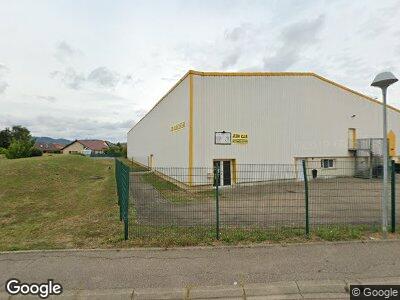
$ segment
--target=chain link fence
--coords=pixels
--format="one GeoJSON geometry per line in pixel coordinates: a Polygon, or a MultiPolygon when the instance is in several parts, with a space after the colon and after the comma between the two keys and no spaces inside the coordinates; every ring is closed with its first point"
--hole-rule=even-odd
{"type": "Polygon", "coordinates": [[[118,159],[115,159],[115,175],[117,191],[119,209],[120,217],[120,221],[123,221],[124,225],[124,239],[127,240],[128,238],[129,214],[130,185],[130,174],[131,168],[118,159]]]}
{"type": "MultiPolygon", "coordinates": [[[[149,169],[132,164],[130,168],[116,159],[116,172],[122,173],[116,179],[125,182],[119,184],[120,206],[125,209],[125,197],[129,196],[132,207],[129,214],[131,236],[149,235],[161,228],[200,228],[208,230],[218,239],[222,231],[239,229],[296,232],[300,234],[308,234],[317,228],[336,226],[356,226],[361,225],[380,229],[382,212],[381,208],[382,180],[379,175],[361,178],[356,175],[356,160],[307,159],[297,160],[295,164],[238,164],[230,169],[228,181],[222,165],[217,165],[212,168],[194,168],[190,174],[187,168],[157,168],[149,169]],[[131,191],[127,196],[126,187],[131,191]]],[[[400,178],[395,174],[394,161],[391,167],[389,202],[387,208],[391,230],[395,231],[396,202],[400,201],[395,192],[396,183],[400,178]]]]}

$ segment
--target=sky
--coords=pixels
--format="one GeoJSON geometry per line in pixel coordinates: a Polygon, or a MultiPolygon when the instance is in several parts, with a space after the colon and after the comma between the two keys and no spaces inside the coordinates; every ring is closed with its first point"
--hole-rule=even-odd
{"type": "MultiPolygon", "coordinates": [[[[73,139],[97,138],[113,141],[126,141],[127,131],[190,69],[205,71],[287,71],[313,72],[374,98],[381,98],[380,90],[369,86],[376,73],[389,70],[400,78],[400,28],[397,23],[400,18],[400,0],[316,1],[266,1],[213,0],[193,1],[136,1],[102,0],[70,1],[53,0],[45,1],[6,1],[0,0],[0,129],[17,124],[25,126],[36,136],[73,139]]],[[[389,88],[388,103],[400,109],[400,82],[389,88]]]]}

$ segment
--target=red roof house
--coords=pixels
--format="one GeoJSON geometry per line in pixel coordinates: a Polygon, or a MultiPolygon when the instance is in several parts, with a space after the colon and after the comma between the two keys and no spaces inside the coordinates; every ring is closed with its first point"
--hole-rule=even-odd
{"type": "Polygon", "coordinates": [[[71,143],[67,145],[62,148],[62,153],[65,154],[75,154],[79,153],[84,154],[100,154],[104,153],[105,150],[109,148],[110,143],[106,141],[102,140],[76,140],[71,143]]]}

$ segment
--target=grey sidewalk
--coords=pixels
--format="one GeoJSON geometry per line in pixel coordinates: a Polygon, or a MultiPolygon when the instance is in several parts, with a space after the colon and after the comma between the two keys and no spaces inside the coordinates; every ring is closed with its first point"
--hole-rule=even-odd
{"type": "Polygon", "coordinates": [[[253,284],[272,284],[276,282],[293,282],[354,279],[392,277],[400,277],[400,241],[373,241],[369,242],[321,243],[258,246],[252,247],[218,247],[162,249],[93,250],[39,251],[8,253],[0,253],[0,292],[4,290],[4,283],[11,278],[17,278],[24,282],[45,282],[50,278],[62,284],[66,293],[77,290],[90,290],[127,289],[139,292],[143,289],[166,288],[165,289],[206,286],[227,286],[232,287],[237,283],[236,289],[242,282],[248,288],[253,284]]]}
{"type": "MultiPolygon", "coordinates": [[[[65,300],[71,300],[75,299],[84,300],[104,300],[108,299],[113,300],[158,300],[173,299],[180,300],[221,299],[242,299],[246,300],[257,299],[349,299],[349,286],[352,284],[400,284],[400,277],[383,277],[385,278],[344,280],[301,281],[278,282],[269,284],[262,283],[254,284],[241,284],[226,286],[206,286],[202,287],[192,286],[188,286],[184,288],[156,289],[125,289],[103,290],[88,290],[68,291],[59,296],[50,298],[65,300]]],[[[10,296],[5,293],[0,293],[0,299],[10,300],[15,299],[37,299],[37,296],[10,296]]]]}

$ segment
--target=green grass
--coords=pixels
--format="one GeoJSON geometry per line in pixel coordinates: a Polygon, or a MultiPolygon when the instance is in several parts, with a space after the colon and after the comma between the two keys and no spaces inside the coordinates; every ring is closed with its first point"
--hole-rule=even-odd
{"type": "Polygon", "coordinates": [[[12,160],[0,159],[0,166],[1,177],[0,186],[0,250],[43,249],[87,247],[102,247],[108,245],[110,237],[121,236],[121,227],[119,220],[114,175],[114,160],[91,159],[86,157],[74,155],[55,155],[12,160]]]}
{"type": "Polygon", "coordinates": [[[157,189],[164,198],[172,203],[177,204],[184,204],[195,201],[212,201],[215,193],[213,189],[201,191],[190,191],[186,190],[163,178],[154,173],[148,173],[142,175],[143,180],[148,183],[152,185],[156,189],[157,189]]]}
{"type": "Polygon", "coordinates": [[[348,240],[352,240],[361,239],[367,234],[375,234],[380,232],[377,226],[357,225],[351,226],[332,226],[318,227],[313,231],[314,235],[322,240],[331,241],[348,240]]]}
{"type": "Polygon", "coordinates": [[[146,173],[148,174],[143,174],[142,177],[143,178],[145,182],[149,183],[155,188],[160,191],[177,191],[182,190],[181,188],[169,181],[168,181],[153,173],[146,173]]]}
{"type": "MultiPolygon", "coordinates": [[[[184,190],[173,183],[159,176],[153,172],[150,172],[145,174],[140,175],[144,182],[151,184],[155,189],[157,189],[164,198],[172,203],[177,204],[184,204],[197,199],[194,197],[195,195],[199,196],[203,194],[194,194],[184,190]]],[[[149,171],[149,170],[141,166],[136,163],[125,158],[120,160],[130,167],[133,172],[138,172],[149,171]]]]}
{"type": "Polygon", "coordinates": [[[148,168],[146,168],[126,158],[122,157],[118,158],[120,160],[125,164],[129,166],[133,172],[139,172],[148,171],[148,168]]]}
{"type": "MultiPolygon", "coordinates": [[[[165,179],[153,172],[149,172],[140,176],[146,182],[152,185],[156,189],[157,189],[164,198],[172,203],[177,204],[185,204],[194,201],[209,201],[213,198],[215,193],[213,189],[201,191],[189,191],[182,188],[172,182],[165,179]]],[[[139,172],[148,171],[150,170],[126,158],[120,158],[120,160],[130,167],[132,172],[139,172]]]]}
{"type": "MultiPolygon", "coordinates": [[[[337,241],[366,240],[372,237],[375,239],[381,239],[381,235],[374,227],[368,226],[331,226],[316,228],[311,232],[309,236],[306,236],[304,228],[292,228],[258,229],[222,228],[219,241],[216,238],[216,233],[215,228],[205,227],[161,227],[137,225],[130,225],[130,237],[129,241],[123,243],[120,240],[120,245],[128,244],[137,247],[150,246],[167,248],[171,247],[194,246],[221,245],[245,245],[257,243],[306,243],[320,241],[337,241]]],[[[389,234],[389,239],[398,239],[398,234],[389,234]]]]}

